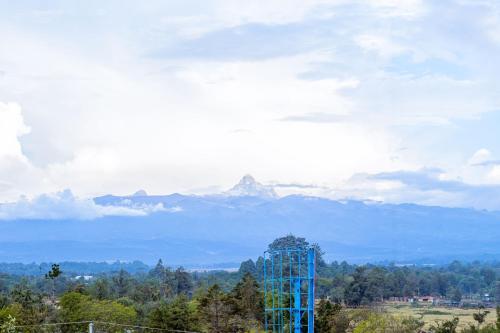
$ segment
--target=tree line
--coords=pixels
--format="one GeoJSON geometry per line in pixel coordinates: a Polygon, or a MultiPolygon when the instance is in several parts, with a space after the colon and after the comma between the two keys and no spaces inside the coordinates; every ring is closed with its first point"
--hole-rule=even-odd
{"type": "MultiPolygon", "coordinates": [[[[0,273],[0,325],[2,332],[39,332],[39,326],[26,326],[66,322],[95,321],[102,331],[113,331],[112,323],[199,332],[246,332],[263,330],[264,308],[261,285],[264,259],[242,261],[239,271],[189,272],[181,267],[173,269],[166,266],[161,260],[150,270],[131,273],[121,269],[117,272],[96,274],[91,280],[75,279],[73,275],[65,273],[56,263],[44,274],[24,276],[0,273]]],[[[445,266],[434,267],[383,265],[351,265],[345,262],[325,263],[320,246],[314,245],[317,252],[317,266],[316,297],[318,301],[316,313],[316,332],[420,332],[423,324],[414,318],[399,318],[375,311],[370,307],[393,297],[409,297],[419,295],[431,295],[462,299],[479,296],[488,293],[500,300],[499,265],[495,263],[466,263],[454,262],[445,266]],[[377,331],[374,327],[384,328],[377,331]]],[[[269,247],[309,246],[305,239],[289,235],[276,240],[269,247]]],[[[61,326],[46,326],[43,331],[72,332],[87,331],[84,323],[61,326]]],[[[499,327],[487,326],[480,322],[483,309],[478,309],[477,325],[464,332],[500,332],[499,327]]],[[[434,326],[432,333],[457,332],[457,324],[453,320],[434,326]]]]}

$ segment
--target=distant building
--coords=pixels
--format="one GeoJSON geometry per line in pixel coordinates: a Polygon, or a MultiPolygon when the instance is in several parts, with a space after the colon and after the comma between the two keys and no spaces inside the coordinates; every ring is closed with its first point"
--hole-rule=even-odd
{"type": "Polygon", "coordinates": [[[495,299],[488,293],[484,293],[486,294],[482,295],[481,300],[484,302],[491,302],[495,299]]]}
{"type": "Polygon", "coordinates": [[[437,299],[433,296],[413,296],[415,297],[408,298],[408,302],[411,303],[418,303],[433,304],[435,303],[437,299]]]}
{"type": "Polygon", "coordinates": [[[76,280],[83,279],[84,281],[88,281],[92,279],[93,277],[94,276],[86,275],[78,275],[77,277],[76,275],[74,279],[76,280]]]}

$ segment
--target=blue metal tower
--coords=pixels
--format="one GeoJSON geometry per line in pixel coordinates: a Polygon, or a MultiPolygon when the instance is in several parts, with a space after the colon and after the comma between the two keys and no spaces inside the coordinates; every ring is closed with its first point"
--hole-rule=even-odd
{"type": "Polygon", "coordinates": [[[265,328],[266,332],[280,333],[314,333],[314,312],[315,250],[311,247],[301,247],[299,248],[288,248],[269,250],[264,253],[264,281],[263,285],[265,301],[265,328]]]}

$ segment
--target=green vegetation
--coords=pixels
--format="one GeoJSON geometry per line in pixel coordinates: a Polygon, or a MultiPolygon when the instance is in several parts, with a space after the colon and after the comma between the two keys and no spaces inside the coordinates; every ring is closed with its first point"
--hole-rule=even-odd
{"type": "MultiPolygon", "coordinates": [[[[100,264],[97,274],[86,270],[93,265],[86,264],[84,272],[93,278],[76,278],[76,273],[68,273],[64,265],[46,265],[36,274],[24,276],[0,272],[0,332],[42,332],[38,325],[65,322],[73,324],[42,329],[51,332],[79,332],[87,330],[87,324],[78,322],[94,321],[98,331],[107,332],[124,331],[113,324],[135,325],[172,330],[203,332],[257,332],[263,329],[263,298],[259,283],[262,279],[263,258],[244,261],[237,272],[216,271],[212,272],[188,272],[181,267],[174,269],[167,268],[161,260],[150,271],[137,270],[141,263],[134,263],[131,273],[123,269],[103,274],[100,264]]],[[[463,333],[480,332],[485,333],[500,332],[500,322],[494,309],[481,307],[495,305],[488,294],[500,300],[499,264],[474,262],[466,264],[455,262],[447,266],[429,267],[382,265],[355,266],[344,263],[325,263],[319,245],[314,245],[318,252],[316,289],[317,293],[316,332],[342,333],[387,332],[456,332],[463,333]],[[406,300],[420,295],[448,301],[447,306],[406,300]]],[[[297,245],[307,246],[305,239],[287,236],[270,243],[270,248],[297,245]]]]}
{"type": "MultiPolygon", "coordinates": [[[[411,317],[416,318],[425,323],[424,328],[427,329],[439,322],[449,321],[459,317],[458,330],[468,328],[471,324],[474,325],[478,323],[474,319],[473,315],[478,312],[478,309],[450,307],[444,307],[429,305],[425,305],[416,307],[408,304],[395,304],[391,303],[389,304],[385,304],[382,308],[383,312],[398,317],[411,317]]],[[[496,323],[496,315],[495,311],[491,311],[485,318],[485,325],[491,325],[496,323]]]]}

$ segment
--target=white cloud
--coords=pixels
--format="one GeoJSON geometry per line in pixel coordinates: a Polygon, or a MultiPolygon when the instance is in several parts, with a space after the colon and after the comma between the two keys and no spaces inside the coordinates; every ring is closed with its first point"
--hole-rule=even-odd
{"type": "Polygon", "coordinates": [[[358,174],[335,188],[328,196],[335,199],[371,200],[387,203],[410,203],[449,207],[465,207],[479,209],[500,210],[500,185],[470,184],[458,179],[450,179],[443,170],[433,169],[423,169],[413,171],[398,171],[375,174],[358,174]]]}
{"type": "Polygon", "coordinates": [[[387,37],[382,35],[364,34],[363,35],[357,36],[355,40],[359,46],[368,51],[372,51],[381,56],[385,58],[393,57],[404,53],[408,49],[394,42],[387,37]]]}
{"type": "Polygon", "coordinates": [[[46,190],[45,184],[47,181],[42,172],[32,165],[22,150],[22,146],[19,140],[21,136],[29,133],[30,129],[24,122],[23,116],[19,105],[15,103],[4,103],[0,102],[0,198],[10,198],[35,191],[46,190]]]}
{"type": "Polygon", "coordinates": [[[500,184],[500,165],[494,165],[491,170],[487,175],[488,178],[492,181],[498,184],[500,184]]]}
{"type": "Polygon", "coordinates": [[[21,107],[17,104],[13,103],[4,103],[0,102],[0,158],[10,157],[17,158],[24,160],[24,156],[21,149],[21,145],[18,139],[21,136],[30,132],[30,128],[25,125],[21,111],[21,107]]]}
{"type": "Polygon", "coordinates": [[[367,2],[372,6],[377,9],[378,15],[388,17],[400,17],[408,19],[413,19],[417,17],[422,15],[425,11],[425,6],[423,1],[419,0],[371,0],[367,2]]]}
{"type": "Polygon", "coordinates": [[[66,190],[58,193],[40,195],[30,199],[23,197],[16,202],[0,204],[0,220],[31,219],[49,219],[53,220],[66,219],[80,219],[84,220],[93,219],[106,216],[142,216],[158,212],[177,212],[183,210],[179,207],[175,207],[166,209],[162,204],[150,205],[145,204],[139,205],[122,204],[110,206],[96,205],[92,199],[81,199],[74,196],[70,190],[66,190]]]}
{"type": "MultiPolygon", "coordinates": [[[[162,32],[175,30],[183,37],[192,38],[196,38],[210,32],[226,28],[234,27],[246,24],[263,24],[274,25],[287,24],[301,22],[309,16],[316,17],[326,17],[325,8],[348,3],[346,0],[278,0],[268,1],[264,0],[248,1],[237,1],[215,0],[215,1],[205,1],[206,6],[200,6],[206,10],[202,12],[191,10],[189,15],[166,15],[160,19],[156,27],[162,32]],[[324,10],[318,11],[318,7],[324,10]]],[[[331,8],[329,13],[333,14],[331,8]]]]}
{"type": "MultiPolygon", "coordinates": [[[[480,141],[480,131],[472,135],[475,147],[464,149],[465,137],[457,137],[445,152],[435,150],[442,137],[426,139],[429,128],[437,127],[448,133],[458,126],[456,120],[479,118],[500,105],[497,89],[496,43],[489,36],[496,22],[475,3],[451,2],[449,14],[442,16],[438,2],[385,1],[242,1],[170,2],[130,3],[135,15],[105,5],[99,6],[49,8],[43,20],[25,20],[31,9],[0,24],[0,100],[18,103],[0,105],[0,121],[0,200],[11,200],[24,193],[31,195],[70,188],[81,197],[107,193],[125,194],[144,187],[156,194],[213,186],[228,187],[248,171],[261,180],[278,179],[282,182],[334,186],[357,173],[374,174],[397,170],[415,170],[436,164],[448,174],[476,184],[496,182],[495,170],[481,170],[490,177],[479,176],[479,167],[465,166],[472,152],[484,146],[493,152],[495,143],[480,141]],[[178,53],[152,56],[156,50],[171,47],[178,53]],[[83,15],[89,23],[80,25],[83,15]]],[[[375,180],[374,198],[403,186],[397,180],[375,180]]],[[[11,12],[6,4],[0,14],[11,12]]]]}
{"type": "Polygon", "coordinates": [[[478,165],[487,161],[491,159],[491,153],[488,149],[482,148],[475,152],[469,160],[468,163],[470,165],[478,165]]]}

